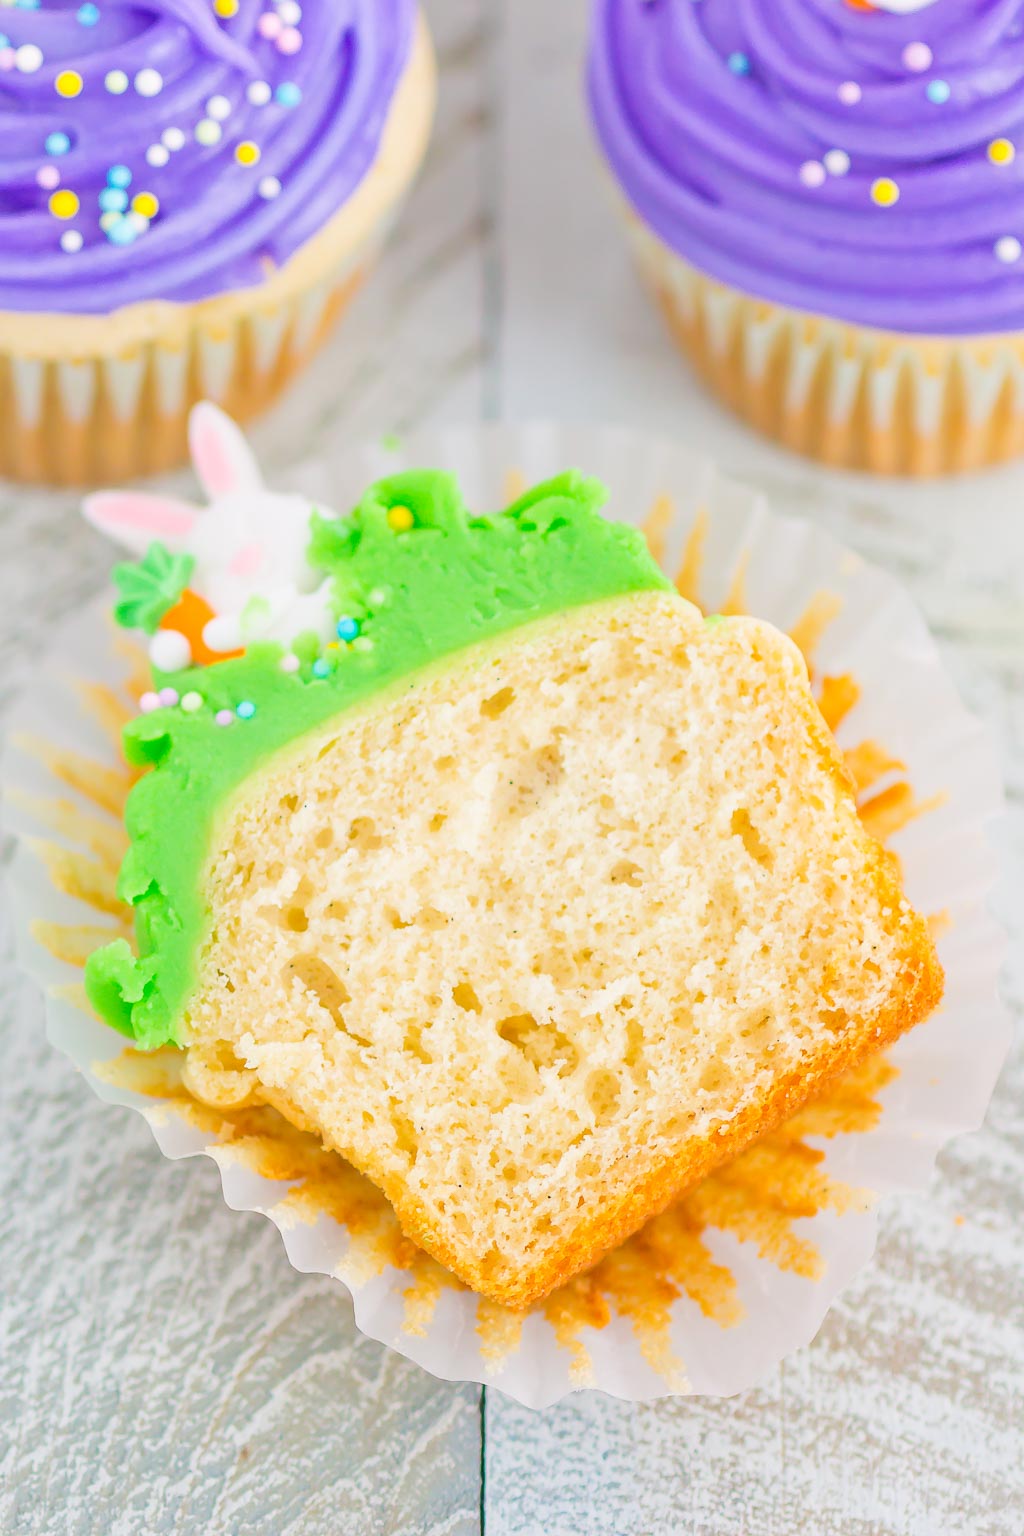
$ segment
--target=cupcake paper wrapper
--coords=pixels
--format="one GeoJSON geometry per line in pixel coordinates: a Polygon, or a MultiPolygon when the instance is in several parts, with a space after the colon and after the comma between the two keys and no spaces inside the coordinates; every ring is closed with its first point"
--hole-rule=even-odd
{"type": "Polygon", "coordinates": [[[1009,1026],[995,989],[1005,938],[986,907],[997,869],[988,825],[1003,807],[996,753],[988,732],[960,703],[921,618],[898,584],[809,524],[773,514],[759,495],[722,477],[710,461],[668,443],[625,431],[540,425],[426,433],[396,448],[377,447],[297,468],[294,483],[332,507],[351,506],[374,477],[426,463],[455,470],[471,507],[500,507],[517,488],[575,464],[612,487],[610,514],[644,525],[653,549],[683,590],[710,611],[750,611],[790,631],[812,659],[813,678],[861,791],[862,816],[899,854],[910,899],[935,921],[947,992],[940,1012],[693,1191],[597,1267],[521,1317],[475,1297],[401,1236],[383,1197],[359,1175],[266,1109],[222,1115],[191,1102],[176,1080],[177,1052],[142,1057],[88,1012],[80,986],[84,953],[124,919],[112,890],[121,837],[116,811],[127,780],[114,743],[125,706],[126,648],[98,604],[68,621],[14,717],[2,776],[8,821],[19,837],[12,873],[19,957],[45,990],[48,1033],[103,1099],[140,1111],[168,1158],[206,1153],[217,1159],[229,1207],[263,1212],[278,1225],[295,1269],[337,1276],[351,1292],[358,1328],[446,1379],[485,1382],[536,1408],[587,1385],[632,1401],[674,1393],[732,1394],[756,1384],[782,1357],[814,1337],[832,1301],[873,1252],[880,1194],[927,1189],[939,1148],[951,1137],[980,1125],[1009,1042],[1009,1026]]]}
{"type": "Polygon", "coordinates": [[[713,391],[752,426],[797,451],[839,467],[909,475],[925,475],[981,468],[1024,452],[1024,336],[923,337],[881,331],[799,311],[753,297],[704,275],[662,242],[618,197],[639,269],[663,311],[676,340],[713,391]]]}

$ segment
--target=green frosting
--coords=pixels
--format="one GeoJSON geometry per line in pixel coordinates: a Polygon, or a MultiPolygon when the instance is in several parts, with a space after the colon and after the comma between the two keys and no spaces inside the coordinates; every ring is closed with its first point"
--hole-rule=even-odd
{"type": "Polygon", "coordinates": [[[284,671],[280,644],[254,644],[240,657],[157,680],[159,684],[202,695],[199,709],[161,708],[132,720],[123,734],[127,761],[151,768],[132,789],[125,812],[130,845],[119,876],[119,895],[134,908],[138,958],[122,939],[95,951],[86,963],[85,988],[97,1013],[146,1049],[179,1042],[179,1021],[195,982],[195,962],[209,923],[202,896],[203,877],[219,814],[237,788],[273,754],[346,709],[444,656],[560,610],[636,591],[664,589],[669,585],[649,555],[639,531],[599,516],[607,493],[599,483],[571,472],[538,486],[500,514],[473,517],[466,512],[453,477],[440,472],[420,471],[396,475],[373,486],[348,519],[312,518],[310,558],[331,579],[335,617],[346,635],[359,630],[354,640],[323,651],[315,638],[292,647],[301,660],[297,670],[284,671]],[[235,715],[226,727],[214,719],[224,709],[235,715]]]}

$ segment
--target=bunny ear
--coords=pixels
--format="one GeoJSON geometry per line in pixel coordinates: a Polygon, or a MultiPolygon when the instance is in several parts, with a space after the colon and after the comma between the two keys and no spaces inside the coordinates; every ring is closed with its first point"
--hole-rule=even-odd
{"type": "Polygon", "coordinates": [[[234,421],[212,402],[204,401],[193,407],[189,420],[189,444],[194,467],[207,496],[212,501],[238,490],[257,490],[262,488],[262,477],[256,460],[243,434],[234,421]]]}
{"type": "Polygon", "coordinates": [[[82,503],[83,514],[92,525],[134,553],[142,555],[153,541],[161,541],[172,553],[180,550],[187,544],[200,510],[182,501],[130,491],[104,491],[87,496],[82,503]]]}

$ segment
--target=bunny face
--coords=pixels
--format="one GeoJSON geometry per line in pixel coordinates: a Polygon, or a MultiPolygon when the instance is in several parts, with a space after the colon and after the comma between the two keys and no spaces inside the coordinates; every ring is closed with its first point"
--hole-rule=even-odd
{"type": "Polygon", "coordinates": [[[218,408],[205,401],[193,408],[188,429],[194,467],[211,503],[204,509],[174,500],[130,491],[99,493],[86,499],[82,509],[90,522],[139,556],[156,540],[173,552],[190,553],[194,562],[189,585],[216,615],[203,632],[205,641],[214,652],[232,650],[254,638],[271,638],[288,645],[301,633],[313,630],[326,640],[333,634],[328,585],[307,561],[312,506],[303,496],[267,491],[253,454],[238,427],[218,408]]]}

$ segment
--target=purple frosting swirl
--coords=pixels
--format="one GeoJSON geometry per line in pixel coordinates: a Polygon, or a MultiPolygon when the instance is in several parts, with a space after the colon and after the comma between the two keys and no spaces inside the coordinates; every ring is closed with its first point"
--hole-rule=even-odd
{"type": "Polygon", "coordinates": [[[258,283],[320,229],[356,188],[375,157],[389,106],[411,48],[416,0],[224,0],[64,0],[0,8],[0,310],[105,313],[140,299],[192,301],[258,283]],[[61,191],[78,199],[77,213],[61,218],[70,200],[61,191]]]}
{"type": "Polygon", "coordinates": [[[693,266],[750,294],[809,311],[901,332],[966,335],[1024,328],[1024,0],[936,0],[908,14],[890,14],[886,0],[865,11],[844,0],[595,0],[589,70],[590,105],[600,142],[624,193],[646,223],[693,266]]]}

